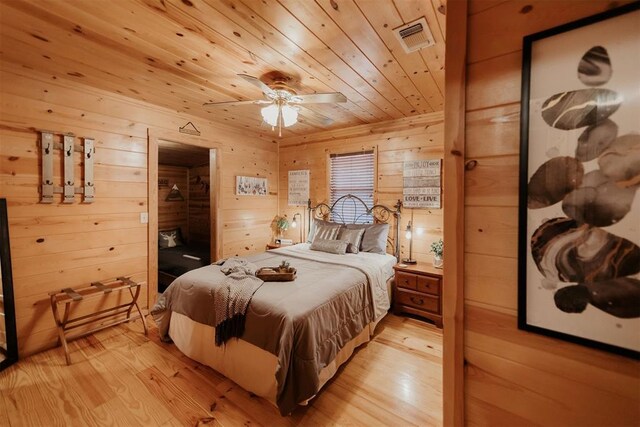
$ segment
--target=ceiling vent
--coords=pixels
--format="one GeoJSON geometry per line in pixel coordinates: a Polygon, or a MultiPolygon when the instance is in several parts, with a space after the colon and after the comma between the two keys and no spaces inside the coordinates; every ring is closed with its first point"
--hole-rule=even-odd
{"type": "Polygon", "coordinates": [[[432,34],[428,26],[426,19],[423,16],[422,18],[397,28],[393,30],[404,50],[408,53],[427,47],[431,46],[435,44],[432,34]]]}

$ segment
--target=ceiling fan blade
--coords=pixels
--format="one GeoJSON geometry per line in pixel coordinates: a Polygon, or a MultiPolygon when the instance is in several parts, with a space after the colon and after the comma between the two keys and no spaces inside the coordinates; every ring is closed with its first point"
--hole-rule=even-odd
{"type": "Polygon", "coordinates": [[[258,104],[271,104],[273,101],[265,100],[253,100],[249,101],[232,101],[224,102],[204,103],[203,106],[225,107],[223,106],[232,107],[245,105],[258,104]]]}
{"type": "Polygon", "coordinates": [[[242,78],[246,81],[260,88],[264,94],[271,97],[275,97],[276,96],[276,92],[259,79],[255,77],[244,74],[238,74],[238,76],[242,78]]]}
{"type": "Polygon", "coordinates": [[[332,124],[334,120],[328,117],[307,108],[299,105],[295,107],[299,109],[300,115],[311,124],[322,126],[328,126],[332,124]]]}
{"type": "Polygon", "coordinates": [[[322,93],[303,95],[296,95],[292,97],[291,102],[299,104],[329,103],[342,103],[347,102],[347,98],[343,94],[338,92],[332,93],[322,93]]]}

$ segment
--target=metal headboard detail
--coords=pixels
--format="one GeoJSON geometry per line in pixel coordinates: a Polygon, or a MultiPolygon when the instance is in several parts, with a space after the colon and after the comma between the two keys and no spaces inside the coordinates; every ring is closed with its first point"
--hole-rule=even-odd
{"type": "Polygon", "coordinates": [[[326,203],[320,203],[315,206],[311,206],[311,200],[308,200],[308,206],[307,211],[308,217],[306,234],[309,235],[312,219],[318,219],[327,221],[331,218],[333,222],[347,224],[345,217],[345,207],[351,206],[350,211],[359,206],[363,206],[367,210],[354,219],[352,223],[358,223],[362,219],[369,216],[373,219],[373,223],[390,223],[391,219],[395,219],[395,226],[390,228],[395,231],[395,235],[390,234],[386,245],[392,247],[394,256],[399,260],[400,258],[400,223],[402,202],[399,199],[393,208],[379,204],[370,207],[360,198],[350,193],[339,198],[330,206],[326,203]]]}

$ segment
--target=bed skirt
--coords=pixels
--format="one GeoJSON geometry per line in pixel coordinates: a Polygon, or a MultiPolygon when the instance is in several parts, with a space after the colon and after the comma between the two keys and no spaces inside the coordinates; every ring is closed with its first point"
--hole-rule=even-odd
{"type": "MultiPolygon", "coordinates": [[[[169,330],[169,334],[177,348],[188,357],[215,370],[233,381],[244,389],[266,399],[276,407],[276,395],[277,387],[275,373],[277,368],[278,360],[276,356],[241,339],[231,339],[218,348],[215,344],[215,328],[192,320],[186,316],[173,311],[169,330]]],[[[333,361],[321,370],[319,376],[321,387],[334,376],[340,366],[349,359],[357,347],[369,341],[373,335],[376,326],[380,319],[372,323],[340,350],[333,361]]],[[[304,405],[310,400],[298,403],[304,405]]]]}
{"type": "MultiPolygon", "coordinates": [[[[277,386],[275,374],[278,366],[278,360],[276,356],[260,348],[241,339],[232,339],[219,347],[215,345],[215,327],[199,323],[180,313],[172,312],[169,327],[169,335],[178,349],[188,357],[204,365],[208,366],[233,381],[244,389],[264,398],[277,407],[277,386]]],[[[363,331],[345,345],[337,354],[333,361],[323,368],[319,374],[320,389],[334,376],[340,366],[349,359],[357,347],[370,341],[376,327],[383,315],[363,329],[363,331]]],[[[390,277],[386,283],[386,290],[391,299],[394,278],[390,277]]],[[[297,404],[306,405],[313,397],[297,404]]]]}

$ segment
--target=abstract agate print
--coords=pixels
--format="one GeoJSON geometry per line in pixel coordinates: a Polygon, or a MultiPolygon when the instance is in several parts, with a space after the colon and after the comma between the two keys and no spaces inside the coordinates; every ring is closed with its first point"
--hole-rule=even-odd
{"type": "MultiPolygon", "coordinates": [[[[549,54],[533,45],[532,54],[530,112],[529,116],[527,210],[527,324],[640,352],[640,209],[640,82],[640,43],[636,27],[628,40],[614,40],[590,46],[570,67],[570,58],[549,67],[550,73],[538,72],[546,61],[553,61],[559,57],[571,58],[571,46],[584,46],[587,27],[562,36],[565,40],[546,43],[545,49],[565,47],[564,51],[549,54]],[[567,85],[565,90],[558,90],[561,82],[567,85]],[[553,81],[553,72],[559,77],[553,81]]],[[[627,26],[633,27],[633,20],[627,18],[627,26]]],[[[621,28],[615,34],[625,34],[621,28]]],[[[637,22],[640,14],[634,13],[637,22]]],[[[607,25],[605,21],[595,25],[607,25]]]]}

